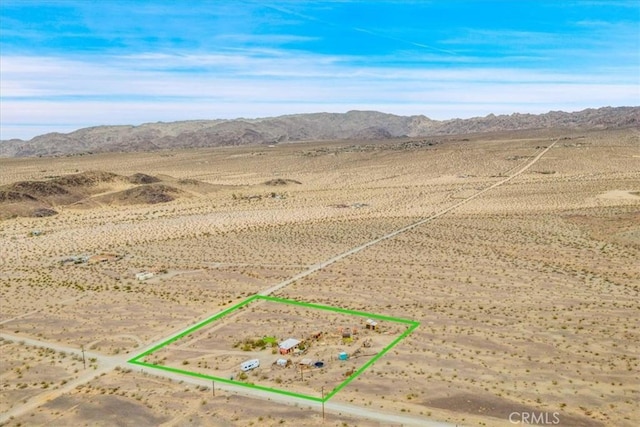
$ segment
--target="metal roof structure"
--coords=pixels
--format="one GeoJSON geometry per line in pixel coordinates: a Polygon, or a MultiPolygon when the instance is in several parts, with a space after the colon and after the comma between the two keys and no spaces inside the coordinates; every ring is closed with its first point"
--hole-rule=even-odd
{"type": "Polygon", "coordinates": [[[287,350],[289,350],[295,347],[301,343],[301,341],[293,338],[288,338],[288,339],[282,342],[278,345],[280,349],[287,350]]]}

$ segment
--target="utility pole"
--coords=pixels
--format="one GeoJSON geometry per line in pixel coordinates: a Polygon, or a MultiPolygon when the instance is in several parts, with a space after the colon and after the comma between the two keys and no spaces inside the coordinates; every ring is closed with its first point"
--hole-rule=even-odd
{"type": "Polygon", "coordinates": [[[215,381],[212,380],[212,391],[214,398],[215,396],[215,381]]]}
{"type": "Polygon", "coordinates": [[[84,347],[82,344],[81,348],[82,352],[82,356],[84,368],[86,371],[86,361],[85,356],[84,347]]]}
{"type": "Polygon", "coordinates": [[[324,392],[324,386],[322,386],[322,418],[324,423],[325,417],[325,409],[324,392]]]}

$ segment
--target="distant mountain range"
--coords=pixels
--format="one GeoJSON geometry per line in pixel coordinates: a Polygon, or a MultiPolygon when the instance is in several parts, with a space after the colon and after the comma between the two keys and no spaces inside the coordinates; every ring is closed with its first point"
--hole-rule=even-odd
{"type": "Polygon", "coordinates": [[[380,140],[403,137],[416,137],[533,129],[607,129],[640,126],[640,107],[606,107],[571,113],[556,111],[538,115],[530,114],[492,115],[468,119],[432,120],[424,116],[400,116],[372,111],[350,111],[346,113],[323,113],[288,115],[270,118],[255,119],[209,120],[149,123],[138,126],[100,126],[81,129],[67,134],[50,133],[35,137],[28,141],[16,139],[0,141],[0,157],[57,156],[104,152],[125,152],[254,144],[274,144],[298,141],[347,140],[380,140]]]}

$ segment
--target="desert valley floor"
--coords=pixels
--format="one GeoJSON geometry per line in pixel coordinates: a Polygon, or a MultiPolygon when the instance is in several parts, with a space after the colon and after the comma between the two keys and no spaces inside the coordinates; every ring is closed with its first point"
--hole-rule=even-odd
{"type": "MultiPolygon", "coordinates": [[[[256,426],[267,425],[426,425],[439,422],[462,425],[510,426],[510,413],[556,413],[562,426],[636,426],[640,417],[640,132],[631,129],[610,131],[534,131],[383,141],[304,143],[46,158],[0,159],[1,214],[0,227],[0,425],[256,426]],[[416,321],[420,325],[326,402],[324,422],[319,403],[222,383],[213,395],[210,380],[136,366],[127,362],[156,343],[303,272],[299,278],[268,293],[274,297],[416,321]],[[324,265],[324,261],[423,219],[421,224],[324,265]],[[41,202],[58,215],[31,217],[41,202]],[[153,278],[136,280],[139,272],[152,272],[153,278]]],[[[149,357],[161,363],[217,376],[241,375],[236,362],[257,355],[262,365],[241,380],[321,396],[324,374],[347,377],[367,359],[355,355],[382,348],[402,332],[401,326],[381,320],[378,331],[367,331],[364,319],[262,304],[203,332],[197,345],[177,344],[149,357]],[[292,356],[292,367],[271,365],[280,356],[247,344],[271,334],[279,340],[316,331],[323,333],[302,356],[292,356]],[[329,364],[325,373],[309,368],[299,379],[298,360],[316,354],[329,364]],[[340,324],[359,330],[353,341],[339,340],[340,324]],[[354,356],[342,364],[335,360],[340,349],[354,356]]]]}

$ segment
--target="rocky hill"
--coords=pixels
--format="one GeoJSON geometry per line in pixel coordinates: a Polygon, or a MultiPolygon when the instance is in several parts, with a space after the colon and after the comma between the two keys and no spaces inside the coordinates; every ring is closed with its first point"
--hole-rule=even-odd
{"type": "Polygon", "coordinates": [[[175,184],[169,185],[163,184],[159,178],[141,173],[137,173],[131,176],[123,176],[108,172],[98,171],[88,171],[80,173],[69,175],[51,177],[46,180],[16,182],[8,185],[0,186],[0,220],[10,218],[22,216],[31,217],[39,217],[56,215],[58,207],[67,207],[88,208],[97,206],[108,205],[151,204],[168,202],[180,197],[188,197],[188,193],[177,187],[181,186],[179,181],[175,184]]]}
{"type": "Polygon", "coordinates": [[[400,116],[371,111],[352,111],[345,113],[323,113],[292,115],[259,119],[214,120],[149,123],[138,126],[101,126],[81,129],[67,134],[55,133],[45,134],[26,141],[16,139],[0,141],[0,157],[56,156],[103,152],[122,152],[254,144],[273,144],[296,141],[345,140],[380,140],[401,137],[413,137],[546,128],[567,129],[598,129],[640,126],[640,107],[606,107],[570,113],[558,111],[537,115],[532,114],[490,115],[483,117],[438,121],[422,116],[400,116]]]}

